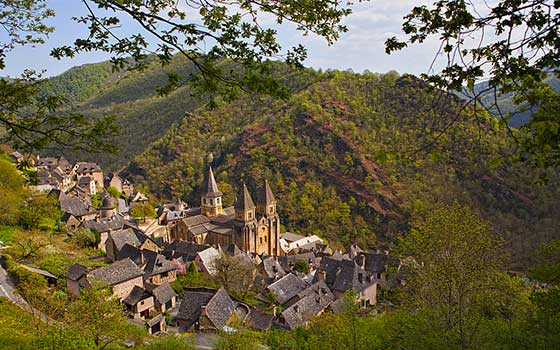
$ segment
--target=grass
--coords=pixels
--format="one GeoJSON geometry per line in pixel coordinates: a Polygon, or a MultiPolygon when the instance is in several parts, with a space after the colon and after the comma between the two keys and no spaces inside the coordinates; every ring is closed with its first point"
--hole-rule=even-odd
{"type": "Polygon", "coordinates": [[[6,245],[11,242],[15,239],[15,234],[18,229],[17,227],[11,226],[0,226],[0,241],[3,241],[6,245]]]}
{"type": "Polygon", "coordinates": [[[0,349],[33,349],[37,340],[36,329],[34,326],[33,317],[27,312],[21,309],[4,297],[0,297],[0,349]]]}

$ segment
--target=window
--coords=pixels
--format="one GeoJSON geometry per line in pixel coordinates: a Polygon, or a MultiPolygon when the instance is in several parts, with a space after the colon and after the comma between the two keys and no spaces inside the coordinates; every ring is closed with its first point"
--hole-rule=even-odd
{"type": "Polygon", "coordinates": [[[250,210],[247,215],[248,215],[248,219],[252,219],[252,213],[250,210]]]}
{"type": "Polygon", "coordinates": [[[377,279],[381,279],[382,278],[382,274],[381,273],[377,273],[377,279]]]}
{"type": "Polygon", "coordinates": [[[269,213],[272,213],[270,214],[274,213],[274,207],[270,206],[269,209],[269,213]]]}

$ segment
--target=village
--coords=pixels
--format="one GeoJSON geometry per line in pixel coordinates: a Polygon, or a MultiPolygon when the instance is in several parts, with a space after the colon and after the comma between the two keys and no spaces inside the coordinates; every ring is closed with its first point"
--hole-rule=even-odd
{"type": "MultiPolygon", "coordinates": [[[[200,194],[201,207],[191,207],[180,199],[157,206],[153,211],[155,215],[146,214],[141,218],[132,214],[137,207],[150,206],[147,196],[135,190],[131,183],[117,174],[105,174],[98,164],[85,162],[72,163],[63,158],[38,158],[34,162],[38,179],[32,190],[57,198],[62,214],[62,221],[69,232],[87,228],[98,235],[97,248],[106,255],[96,258],[107,263],[91,270],[80,264],[73,264],[64,274],[68,295],[77,296],[85,289],[108,286],[125,307],[131,322],[146,328],[153,335],[186,332],[214,332],[231,330],[231,319],[239,320],[244,327],[259,330],[274,328],[293,329],[304,326],[314,317],[324,312],[342,311],[349,295],[364,312],[375,314],[379,296],[397,281],[387,275],[400,269],[399,259],[385,251],[368,252],[353,244],[344,251],[333,249],[316,235],[307,236],[281,231],[280,216],[276,209],[276,198],[266,179],[254,198],[245,185],[240,188],[233,207],[222,208],[222,194],[217,185],[211,166],[207,170],[200,194]],[[182,285],[177,282],[189,274],[201,275],[196,286],[182,285]],[[249,290],[253,291],[249,302],[246,297],[249,290]]],[[[57,283],[56,276],[32,266],[26,266],[30,271],[42,275],[51,283],[57,283]]],[[[21,155],[15,151],[11,156],[15,163],[23,161],[21,155]]]]}

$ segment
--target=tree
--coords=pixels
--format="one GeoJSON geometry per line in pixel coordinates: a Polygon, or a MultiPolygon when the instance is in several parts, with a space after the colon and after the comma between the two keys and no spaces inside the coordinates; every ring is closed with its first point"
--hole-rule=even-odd
{"type": "Polygon", "coordinates": [[[156,214],[155,210],[150,204],[146,203],[142,203],[132,208],[130,214],[136,219],[142,219],[144,223],[146,219],[147,218],[155,218],[156,214]]]}
{"type": "Polygon", "coordinates": [[[252,290],[254,287],[257,275],[256,269],[253,263],[247,259],[244,259],[242,255],[231,256],[231,255],[224,254],[214,261],[214,269],[215,271],[214,278],[218,284],[222,286],[230,293],[244,299],[248,292],[252,290]]]}
{"type": "Polygon", "coordinates": [[[12,225],[18,222],[20,213],[20,207],[23,203],[24,198],[23,181],[16,168],[13,164],[0,156],[0,198],[3,198],[0,201],[0,224],[7,225],[5,224],[12,225]]]}
{"type": "Polygon", "coordinates": [[[442,208],[436,208],[424,218],[414,222],[412,232],[398,244],[403,255],[412,257],[416,263],[407,264],[412,273],[407,285],[408,297],[403,302],[412,310],[420,310],[425,327],[425,340],[430,337],[449,348],[466,349],[477,348],[480,334],[481,319],[495,310],[502,301],[507,300],[504,295],[512,290],[502,289],[508,277],[504,277],[499,270],[503,261],[502,254],[499,249],[500,241],[490,235],[490,230],[469,208],[456,205],[442,208]]]}
{"type": "Polygon", "coordinates": [[[117,298],[113,296],[109,288],[93,288],[89,289],[83,289],[79,297],[71,302],[66,311],[65,322],[70,329],[93,342],[97,349],[104,349],[110,344],[123,342],[135,335],[142,334],[141,329],[129,323],[125,316],[123,307],[120,303],[117,298]]]}
{"type": "Polygon", "coordinates": [[[83,248],[92,247],[96,247],[99,242],[99,237],[95,232],[90,229],[85,228],[81,228],[72,234],[72,238],[77,244],[79,247],[83,248]]]}
{"type": "MultiPolygon", "coordinates": [[[[423,77],[435,87],[453,91],[464,91],[465,84],[473,102],[479,102],[480,97],[488,93],[493,94],[486,106],[496,111],[505,124],[512,115],[503,115],[499,102],[501,95],[511,94],[515,103],[526,104],[548,110],[550,94],[543,95],[541,91],[548,73],[560,76],[560,43],[557,39],[560,34],[560,2],[551,0],[525,0],[515,1],[501,0],[491,4],[459,0],[440,0],[429,6],[425,5],[414,7],[405,18],[402,28],[406,36],[404,40],[395,37],[389,38],[386,42],[386,52],[390,53],[402,49],[410,44],[422,43],[430,37],[437,37],[441,44],[433,64],[441,56],[445,61],[443,70],[439,73],[434,73],[433,67],[423,77]],[[483,88],[475,89],[475,82],[486,76],[490,77],[483,88]]],[[[510,134],[526,149],[537,152],[537,158],[541,158],[543,154],[552,160],[551,164],[536,162],[538,166],[552,166],[560,164],[560,157],[558,153],[558,127],[560,120],[557,112],[549,114],[543,111],[537,120],[533,120],[526,126],[529,131],[536,129],[536,138],[529,138],[528,145],[523,138],[518,140],[514,132],[510,134]],[[554,137],[538,138],[544,133],[554,137]],[[548,134],[545,128],[550,128],[548,134]]],[[[450,123],[443,131],[449,129],[453,123],[450,123]]],[[[553,93],[554,98],[558,101],[558,95],[553,93]]]]}
{"type": "MultiPolygon", "coordinates": [[[[313,33],[322,37],[331,45],[347,28],[340,22],[351,12],[347,4],[332,0],[305,2],[294,1],[282,2],[248,1],[190,1],[158,0],[141,1],[127,0],[83,0],[83,5],[88,14],[74,20],[87,26],[89,33],[82,38],[76,38],[73,44],[54,49],[51,54],[55,58],[72,57],[84,51],[101,51],[111,54],[115,69],[143,69],[155,59],[166,66],[177,52],[195,65],[195,72],[187,78],[170,71],[167,84],[159,89],[159,94],[165,94],[186,81],[193,84],[195,90],[215,97],[220,96],[228,100],[234,99],[243,91],[271,94],[280,97],[288,96],[287,88],[275,79],[270,58],[281,58],[294,67],[300,67],[307,54],[305,47],[301,44],[285,51],[277,41],[277,30],[266,23],[272,15],[277,25],[287,22],[293,23],[304,34],[313,33]],[[122,36],[117,29],[125,17],[138,24],[139,32],[122,36]],[[158,39],[156,45],[149,45],[147,36],[158,39]]],[[[9,138],[18,148],[30,151],[52,147],[77,149],[89,151],[116,151],[115,146],[105,141],[106,137],[117,134],[114,115],[88,119],[77,113],[60,112],[65,103],[64,96],[49,95],[43,96],[40,92],[41,76],[27,70],[19,79],[0,79],[0,124],[6,131],[9,138]]],[[[0,14],[0,23],[7,33],[0,43],[0,69],[5,67],[5,54],[17,46],[42,44],[54,28],[45,24],[45,20],[55,15],[44,0],[2,0],[0,4],[3,10],[0,14]]]]}
{"type": "Polygon", "coordinates": [[[23,207],[22,206],[20,219],[21,225],[25,228],[47,230],[54,230],[57,226],[62,215],[57,198],[43,194],[31,194],[23,207]]]}

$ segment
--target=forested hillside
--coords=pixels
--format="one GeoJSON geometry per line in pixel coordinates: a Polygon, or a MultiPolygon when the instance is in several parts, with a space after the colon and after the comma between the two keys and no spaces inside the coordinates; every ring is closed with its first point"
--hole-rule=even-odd
{"type": "Polygon", "coordinates": [[[386,244],[407,231],[407,221],[413,215],[423,215],[439,203],[459,202],[470,205],[492,224],[498,234],[505,238],[512,256],[513,268],[523,268],[538,245],[558,235],[560,212],[554,202],[560,198],[556,177],[545,188],[533,184],[534,175],[521,164],[512,164],[505,160],[510,147],[505,132],[492,117],[480,110],[476,117],[471,110],[458,114],[460,103],[453,97],[430,90],[419,80],[411,76],[338,73],[321,74],[311,86],[297,93],[288,101],[268,100],[257,102],[245,98],[214,111],[207,111],[191,115],[134,161],[128,170],[135,183],[141,184],[149,191],[165,198],[180,197],[197,206],[203,168],[210,153],[222,191],[226,193],[226,204],[232,204],[235,190],[244,181],[254,190],[268,177],[280,201],[280,212],[287,230],[319,234],[335,244],[344,245],[354,241],[364,245],[386,244]],[[439,133],[453,117],[458,122],[444,134],[439,133]]]}
{"type": "MultiPolygon", "coordinates": [[[[245,95],[232,103],[223,103],[213,110],[206,108],[204,99],[194,96],[186,84],[166,96],[158,97],[157,88],[166,84],[168,72],[178,72],[187,78],[193,67],[177,58],[165,69],[155,64],[142,72],[131,72],[118,79],[113,73],[98,81],[98,93],[82,93],[73,108],[93,117],[108,114],[117,114],[122,133],[116,140],[121,154],[76,154],[69,157],[98,161],[107,170],[115,170],[131,163],[126,172],[136,184],[160,198],[181,197],[191,205],[198,205],[198,196],[204,168],[210,155],[227,204],[233,204],[236,188],[245,181],[253,191],[268,177],[280,203],[280,212],[286,229],[307,234],[317,233],[340,247],[354,241],[364,245],[389,244],[408,230],[409,219],[429,211],[438,203],[462,202],[474,208],[504,237],[512,257],[512,268],[525,268],[538,245],[559,236],[560,210],[556,204],[560,198],[558,177],[554,174],[548,185],[543,188],[534,184],[535,175],[522,164],[512,164],[507,161],[511,146],[504,130],[484,111],[460,110],[461,103],[457,98],[431,90],[415,77],[395,74],[358,74],[337,72],[291,71],[281,64],[275,67],[278,77],[290,86],[293,95],[288,101],[245,95]],[[445,129],[451,120],[457,120],[451,129],[445,129]]],[[[84,91],[65,80],[52,84],[59,90],[84,91]]]]}

